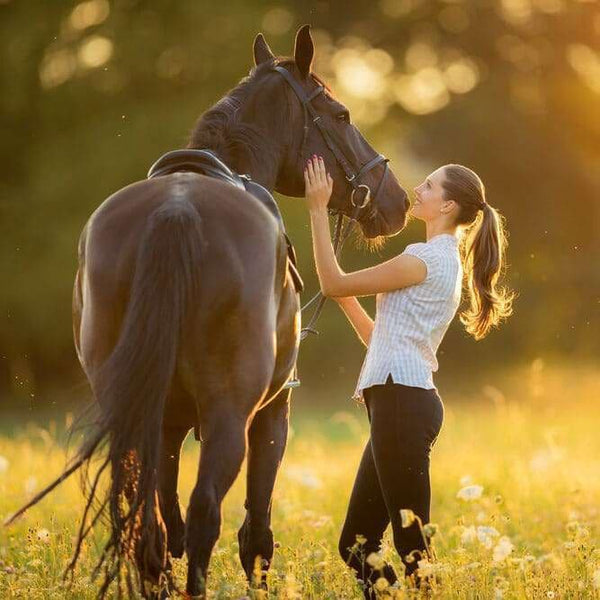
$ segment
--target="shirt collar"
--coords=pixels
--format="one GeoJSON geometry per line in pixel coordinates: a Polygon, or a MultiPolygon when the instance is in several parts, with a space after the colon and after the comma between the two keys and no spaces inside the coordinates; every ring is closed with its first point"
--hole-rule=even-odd
{"type": "Polygon", "coordinates": [[[458,244],[458,238],[454,235],[446,233],[440,233],[442,234],[437,234],[429,239],[426,243],[430,243],[449,242],[454,244],[458,244]]]}

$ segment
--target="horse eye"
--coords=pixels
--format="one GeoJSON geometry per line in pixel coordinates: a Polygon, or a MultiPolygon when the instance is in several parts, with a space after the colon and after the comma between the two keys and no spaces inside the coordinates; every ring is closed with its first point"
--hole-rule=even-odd
{"type": "Polygon", "coordinates": [[[350,116],[348,111],[345,111],[337,115],[337,119],[349,124],[350,122],[350,116]]]}

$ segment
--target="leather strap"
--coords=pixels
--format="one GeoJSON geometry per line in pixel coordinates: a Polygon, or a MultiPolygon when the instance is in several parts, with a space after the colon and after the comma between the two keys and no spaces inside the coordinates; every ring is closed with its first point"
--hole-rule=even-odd
{"type": "Polygon", "coordinates": [[[332,153],[344,174],[346,179],[356,192],[362,186],[368,190],[363,203],[356,204],[352,198],[353,205],[357,208],[364,209],[370,201],[376,198],[387,173],[387,164],[389,160],[379,153],[356,171],[355,171],[351,163],[340,148],[322,122],[321,117],[310,102],[324,92],[324,87],[320,85],[308,95],[288,70],[278,65],[273,69],[280,74],[290,86],[300,101],[305,111],[309,114],[322,136],[328,148],[332,153]],[[384,163],[385,168],[375,193],[371,198],[369,187],[359,183],[361,178],[380,163],[384,163]]]}

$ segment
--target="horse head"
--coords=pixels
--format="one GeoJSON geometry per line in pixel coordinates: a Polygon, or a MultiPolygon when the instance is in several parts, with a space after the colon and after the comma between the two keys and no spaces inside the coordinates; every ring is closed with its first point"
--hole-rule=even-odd
{"type": "Polygon", "coordinates": [[[293,57],[276,57],[261,33],[255,37],[253,49],[255,66],[240,83],[199,119],[188,146],[213,148],[233,169],[250,174],[255,181],[288,196],[304,196],[303,170],[306,162],[313,154],[322,155],[334,182],[334,189],[328,208],[334,212],[340,212],[357,220],[366,238],[395,235],[406,225],[409,203],[407,194],[387,165],[387,160],[373,149],[351,120],[349,110],[311,68],[315,50],[309,26],[305,24],[296,34],[293,57]]]}
{"type": "Polygon", "coordinates": [[[406,225],[406,214],[409,204],[407,194],[383,160],[376,160],[379,155],[352,122],[348,108],[334,95],[322,79],[311,71],[315,50],[309,26],[305,25],[297,31],[292,59],[278,58],[272,52],[262,34],[257,35],[254,42],[255,65],[271,65],[280,67],[279,72],[267,74],[285,100],[265,99],[265,109],[278,110],[274,107],[283,104],[287,109],[285,125],[279,133],[284,151],[275,186],[277,191],[290,196],[301,196],[304,192],[303,170],[307,159],[314,154],[323,156],[334,181],[334,191],[328,208],[352,216],[358,214],[358,221],[366,238],[371,238],[382,235],[394,235],[406,225]],[[281,77],[281,68],[285,69],[293,80],[293,84],[281,77]],[[364,203],[363,211],[356,211],[364,203]],[[367,171],[370,162],[375,163],[367,171]],[[310,106],[303,104],[307,99],[310,106]],[[356,180],[349,181],[354,175],[356,180]]]}

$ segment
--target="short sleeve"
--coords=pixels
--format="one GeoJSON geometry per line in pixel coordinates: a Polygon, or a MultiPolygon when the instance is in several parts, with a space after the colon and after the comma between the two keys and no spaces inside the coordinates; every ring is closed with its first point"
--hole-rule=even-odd
{"type": "Polygon", "coordinates": [[[414,244],[409,244],[405,249],[402,254],[406,254],[414,256],[420,259],[425,263],[427,271],[426,278],[422,283],[428,282],[435,271],[439,261],[439,257],[432,246],[426,243],[416,243],[414,244]]]}

